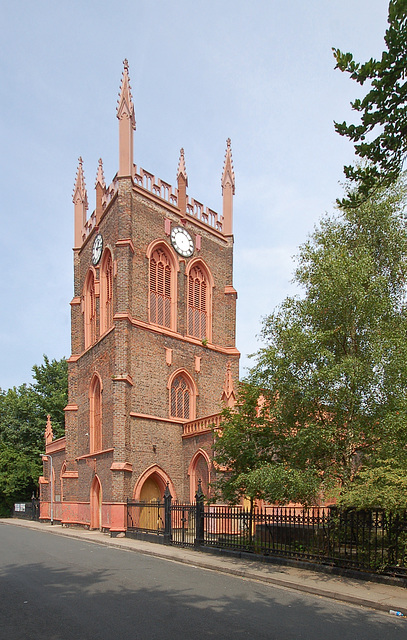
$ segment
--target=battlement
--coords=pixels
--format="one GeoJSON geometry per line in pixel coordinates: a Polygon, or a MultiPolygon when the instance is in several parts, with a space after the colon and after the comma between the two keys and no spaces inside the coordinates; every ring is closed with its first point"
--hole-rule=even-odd
{"type": "MultiPolygon", "coordinates": [[[[135,185],[159,198],[165,202],[175,207],[178,207],[178,197],[177,190],[167,183],[141,167],[134,166],[133,180],[135,185]]],[[[210,228],[222,233],[222,218],[219,214],[192,197],[188,197],[186,207],[186,214],[209,226],[210,228]]],[[[118,190],[118,180],[116,175],[112,182],[107,189],[102,199],[102,205],[104,211],[114,197],[118,190]]],[[[82,241],[84,242],[96,225],[96,210],[94,210],[87,220],[82,231],[82,241]]]]}
{"type": "MultiPolygon", "coordinates": [[[[169,184],[140,167],[134,166],[134,170],[133,179],[136,185],[142,188],[175,207],[178,207],[178,191],[169,184]]],[[[188,197],[186,208],[187,214],[214,229],[222,233],[222,219],[218,214],[195,199],[188,197]]]]}

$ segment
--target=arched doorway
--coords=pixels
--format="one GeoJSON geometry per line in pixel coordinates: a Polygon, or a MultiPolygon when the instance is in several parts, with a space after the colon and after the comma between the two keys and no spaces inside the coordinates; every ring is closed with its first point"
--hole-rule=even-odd
{"type": "Polygon", "coordinates": [[[139,509],[138,526],[147,530],[155,530],[164,529],[164,508],[163,504],[166,487],[168,482],[170,486],[170,492],[173,488],[172,483],[163,470],[155,464],[154,466],[146,470],[139,479],[136,485],[134,493],[135,500],[140,503],[145,504],[145,506],[140,505],[139,509]]]}
{"type": "Polygon", "coordinates": [[[95,475],[91,486],[90,497],[90,529],[102,529],[102,489],[101,484],[99,478],[95,475]]]}
{"type": "Polygon", "coordinates": [[[140,492],[140,501],[145,502],[148,506],[140,508],[140,527],[151,530],[164,529],[164,515],[163,508],[158,506],[158,505],[163,503],[163,490],[162,481],[157,474],[152,474],[144,482],[140,492]]]}

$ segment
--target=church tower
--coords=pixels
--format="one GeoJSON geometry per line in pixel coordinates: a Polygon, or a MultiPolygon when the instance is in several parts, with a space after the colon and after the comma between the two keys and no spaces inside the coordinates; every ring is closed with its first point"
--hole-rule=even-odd
{"type": "MultiPolygon", "coordinates": [[[[239,353],[235,345],[236,292],[233,286],[233,197],[235,186],[230,139],[227,144],[222,180],[223,212],[219,215],[187,194],[188,181],[184,149],[180,151],[176,188],[133,163],[133,139],[136,126],[128,64],[125,60],[117,110],[119,125],[119,169],[111,184],[106,187],[101,159],[97,170],[95,211],[88,217],[88,202],[82,158],[79,162],[74,190],[74,296],[71,302],[72,353],[68,361],[69,385],[65,438],[47,444],[47,454],[52,451],[56,518],[66,523],[74,523],[109,530],[113,534],[126,529],[126,502],[128,498],[147,500],[162,498],[167,483],[174,499],[188,501],[195,495],[198,478],[207,494],[214,471],[211,459],[212,425],[218,423],[222,405],[234,403],[234,387],[238,379],[239,353]]],[[[41,516],[45,518],[50,489],[46,468],[40,483],[44,505],[41,516]]]]}

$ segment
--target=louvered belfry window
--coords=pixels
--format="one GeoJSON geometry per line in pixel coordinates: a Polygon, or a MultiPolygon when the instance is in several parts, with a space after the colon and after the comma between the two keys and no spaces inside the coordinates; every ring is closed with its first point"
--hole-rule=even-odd
{"type": "Polygon", "coordinates": [[[158,249],[153,252],[150,261],[150,321],[161,326],[171,328],[171,285],[172,271],[170,261],[164,251],[158,249]]]}
{"type": "Polygon", "coordinates": [[[84,303],[85,307],[84,312],[84,320],[85,348],[87,348],[96,342],[97,335],[96,330],[96,306],[95,285],[93,273],[91,271],[87,277],[84,294],[84,303]]]}
{"type": "Polygon", "coordinates": [[[201,339],[207,337],[207,324],[208,304],[207,300],[208,290],[208,283],[204,273],[198,266],[190,270],[188,285],[188,334],[201,339]]]}
{"type": "Polygon", "coordinates": [[[190,397],[191,393],[190,388],[185,378],[181,375],[174,377],[171,387],[171,416],[176,418],[189,419],[190,417],[190,397]]]}

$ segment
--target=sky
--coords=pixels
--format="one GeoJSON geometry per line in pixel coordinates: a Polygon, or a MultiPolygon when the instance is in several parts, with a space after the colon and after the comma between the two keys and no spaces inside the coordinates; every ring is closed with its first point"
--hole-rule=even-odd
{"type": "Polygon", "coordinates": [[[2,5],[2,36],[0,40],[0,253],[1,259],[0,300],[0,388],[4,390],[32,381],[32,365],[42,363],[44,353],[51,359],[70,355],[70,302],[73,296],[73,189],[78,161],[82,155],[91,213],[95,205],[94,187],[99,157],[103,159],[106,182],[110,183],[118,168],[118,122],[115,114],[124,61],[127,57],[137,125],[134,140],[134,162],[175,187],[180,147],[184,148],[189,185],[188,194],[215,211],[222,211],[221,179],[227,138],[231,138],[236,184],[234,203],[234,285],[238,292],[237,313],[237,346],[241,352],[241,377],[254,362],[246,357],[260,348],[261,319],[273,312],[286,296],[298,292],[292,282],[295,256],[324,213],[334,213],[336,198],[342,196],[343,165],[354,161],[353,145],[334,131],[333,121],[357,121],[349,102],[365,93],[349,76],[335,69],[332,47],[352,52],[358,62],[382,55],[389,3],[385,0],[210,0],[123,0],[119,2],[75,0],[68,2],[16,0],[2,5]]]}

